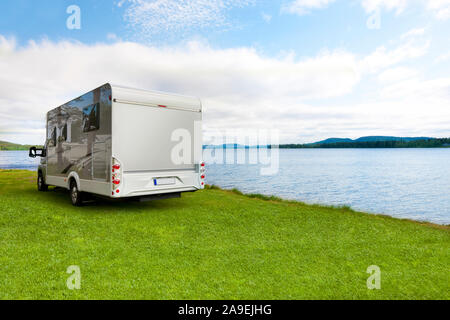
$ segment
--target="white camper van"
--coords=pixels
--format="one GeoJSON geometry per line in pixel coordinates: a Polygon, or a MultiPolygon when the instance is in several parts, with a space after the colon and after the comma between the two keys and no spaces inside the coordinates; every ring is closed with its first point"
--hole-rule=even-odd
{"type": "Polygon", "coordinates": [[[72,204],[78,206],[82,205],[84,195],[93,194],[114,199],[121,198],[131,198],[143,201],[147,200],[179,197],[182,192],[191,192],[204,188],[205,168],[201,158],[202,150],[201,125],[202,117],[202,106],[199,99],[190,97],[128,88],[106,84],[47,113],[47,138],[43,149],[30,148],[30,157],[41,157],[37,182],[39,191],[45,191],[51,186],[67,188],[70,192],[72,204]]]}

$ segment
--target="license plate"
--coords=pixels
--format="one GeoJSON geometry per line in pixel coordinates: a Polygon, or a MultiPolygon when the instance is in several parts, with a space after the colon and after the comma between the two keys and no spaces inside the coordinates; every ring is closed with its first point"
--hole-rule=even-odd
{"type": "Polygon", "coordinates": [[[175,184],[175,178],[157,178],[159,179],[154,179],[154,184],[155,186],[164,185],[171,185],[175,184]]]}

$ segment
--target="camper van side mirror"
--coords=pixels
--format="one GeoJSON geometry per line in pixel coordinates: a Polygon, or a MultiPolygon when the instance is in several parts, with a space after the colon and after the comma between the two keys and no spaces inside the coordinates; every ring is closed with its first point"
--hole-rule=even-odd
{"type": "Polygon", "coordinates": [[[29,157],[32,158],[36,158],[36,152],[37,148],[35,147],[31,147],[29,150],[29,157]]]}
{"type": "Polygon", "coordinates": [[[45,149],[39,149],[35,147],[31,147],[29,150],[29,157],[33,158],[40,157],[44,157],[46,156],[46,152],[45,149]]]}

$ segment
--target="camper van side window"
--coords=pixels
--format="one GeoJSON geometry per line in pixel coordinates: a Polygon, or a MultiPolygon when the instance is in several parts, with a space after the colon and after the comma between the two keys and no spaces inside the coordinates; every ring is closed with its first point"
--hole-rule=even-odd
{"type": "Polygon", "coordinates": [[[52,131],[49,143],[50,146],[56,146],[56,128],[53,128],[52,131]]]}
{"type": "Polygon", "coordinates": [[[99,103],[97,103],[83,108],[83,123],[82,121],[83,132],[87,132],[94,131],[99,129],[100,119],[99,114],[100,108],[99,103]]]}
{"type": "Polygon", "coordinates": [[[61,142],[63,142],[67,141],[67,125],[66,123],[62,129],[60,139],[61,142]]]}

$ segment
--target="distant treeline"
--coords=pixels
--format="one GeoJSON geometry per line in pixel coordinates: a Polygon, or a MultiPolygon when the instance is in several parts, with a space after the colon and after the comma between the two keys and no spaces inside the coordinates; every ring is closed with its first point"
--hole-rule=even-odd
{"type": "Polygon", "coordinates": [[[286,149],[309,148],[431,148],[446,147],[450,147],[450,138],[439,138],[435,139],[431,139],[410,141],[368,141],[360,142],[362,141],[348,142],[327,143],[321,144],[284,144],[279,146],[279,148],[286,149]]]}
{"type": "Polygon", "coordinates": [[[10,142],[0,141],[0,151],[13,151],[28,150],[32,146],[30,145],[23,145],[11,143],[10,142]]]}

